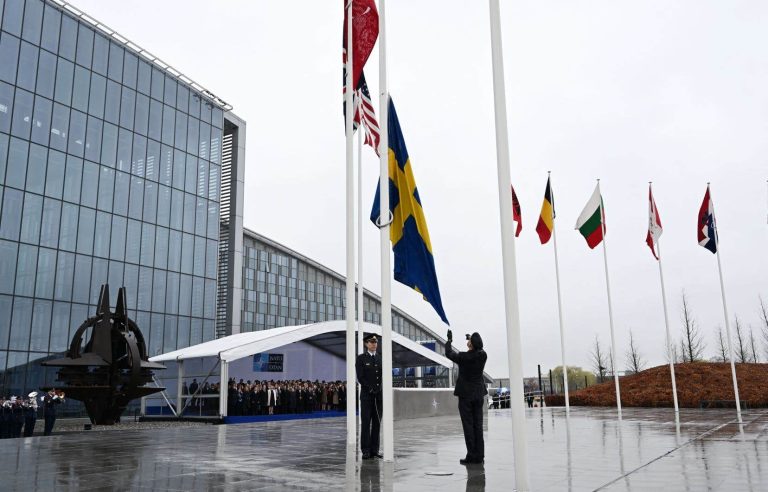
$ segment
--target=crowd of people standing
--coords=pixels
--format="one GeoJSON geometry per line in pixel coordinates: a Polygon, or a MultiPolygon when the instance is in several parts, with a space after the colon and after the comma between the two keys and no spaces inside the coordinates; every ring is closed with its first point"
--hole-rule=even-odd
{"type": "Polygon", "coordinates": [[[319,411],[334,411],[345,410],[347,394],[346,382],[338,381],[333,382],[300,380],[274,381],[237,381],[230,379],[228,387],[228,415],[233,416],[291,414],[313,413],[319,411]]]}
{"type": "Polygon", "coordinates": [[[0,397],[0,439],[27,437],[33,436],[39,410],[42,406],[45,422],[44,435],[51,435],[56,417],[56,406],[64,401],[64,393],[56,390],[52,389],[39,397],[36,391],[30,392],[26,398],[18,396],[0,397]]]}

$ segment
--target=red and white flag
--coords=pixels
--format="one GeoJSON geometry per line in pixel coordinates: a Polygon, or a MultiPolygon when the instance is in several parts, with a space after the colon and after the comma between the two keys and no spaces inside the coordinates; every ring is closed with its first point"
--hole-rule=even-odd
{"type": "Polygon", "coordinates": [[[663,230],[660,218],[652,193],[651,187],[649,184],[649,214],[648,231],[646,241],[654,256],[657,260],[659,259],[656,246],[660,237],[662,234],[663,230]]]}

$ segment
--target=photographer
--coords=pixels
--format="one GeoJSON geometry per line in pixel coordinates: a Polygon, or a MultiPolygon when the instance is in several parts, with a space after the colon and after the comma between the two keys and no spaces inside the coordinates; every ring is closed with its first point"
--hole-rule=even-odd
{"type": "Polygon", "coordinates": [[[360,400],[361,430],[361,450],[363,459],[384,458],[379,452],[379,436],[381,416],[381,410],[383,405],[382,382],[382,367],[381,354],[377,352],[378,346],[378,340],[375,334],[369,334],[364,337],[365,352],[357,356],[355,367],[358,380],[361,386],[360,400]]]}
{"type": "Polygon", "coordinates": [[[462,464],[484,463],[483,415],[483,407],[487,391],[483,379],[483,372],[487,359],[487,355],[484,351],[482,339],[477,332],[466,335],[468,352],[454,352],[451,346],[452,340],[452,331],[448,330],[447,341],[445,347],[445,356],[459,366],[459,372],[455,388],[454,395],[459,397],[458,405],[467,449],[467,456],[459,461],[462,464]]]}

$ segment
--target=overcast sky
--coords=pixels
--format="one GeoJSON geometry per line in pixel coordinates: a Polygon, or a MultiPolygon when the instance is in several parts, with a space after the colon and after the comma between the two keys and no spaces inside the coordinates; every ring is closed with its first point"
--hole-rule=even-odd
{"type": "MultiPolygon", "coordinates": [[[[768,4],[760,1],[501,1],[512,179],[522,205],[524,229],[516,244],[524,374],[530,376],[561,364],[552,243],[542,247],[535,232],[548,169],[553,173],[568,364],[588,367],[596,334],[607,349],[610,339],[602,249],[590,250],[573,225],[600,177],[607,218],[608,256],[619,367],[623,369],[630,328],[649,366],[664,363],[664,325],[658,266],[644,242],[647,229],[647,183],[651,179],[664,230],[661,241],[673,337],[681,337],[680,300],[683,289],[707,344],[705,356],[716,355],[716,326],[724,324],[716,257],[697,245],[695,223],[707,181],[711,181],[720,234],[721,257],[729,311],[760,335],[759,295],[768,301],[768,240],[766,182],[768,175],[768,4]]],[[[247,122],[245,225],[345,274],[345,144],[341,111],[342,0],[203,1],[199,0],[74,0],[73,4],[167,62],[234,106],[234,112],[247,122]]],[[[508,375],[496,168],[488,2],[476,0],[390,0],[387,4],[388,76],[428,223],[444,306],[454,332],[481,332],[489,355],[486,371],[498,378],[508,375]]],[[[442,335],[447,328],[428,304],[410,289],[393,282],[393,302],[442,335]]],[[[378,230],[366,220],[364,227],[364,284],[380,293],[378,230]]],[[[364,149],[363,198],[366,217],[377,181],[378,162],[371,149],[364,149]]],[[[365,67],[372,94],[378,94],[378,49],[365,67]]]]}

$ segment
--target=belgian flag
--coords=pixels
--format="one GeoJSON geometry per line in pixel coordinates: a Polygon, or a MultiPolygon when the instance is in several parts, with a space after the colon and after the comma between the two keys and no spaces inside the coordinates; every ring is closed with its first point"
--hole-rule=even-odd
{"type": "Polygon", "coordinates": [[[551,238],[553,227],[553,220],[555,216],[554,204],[551,190],[550,179],[548,178],[543,202],[539,219],[536,228],[536,230],[542,244],[546,244],[551,238]]]}

